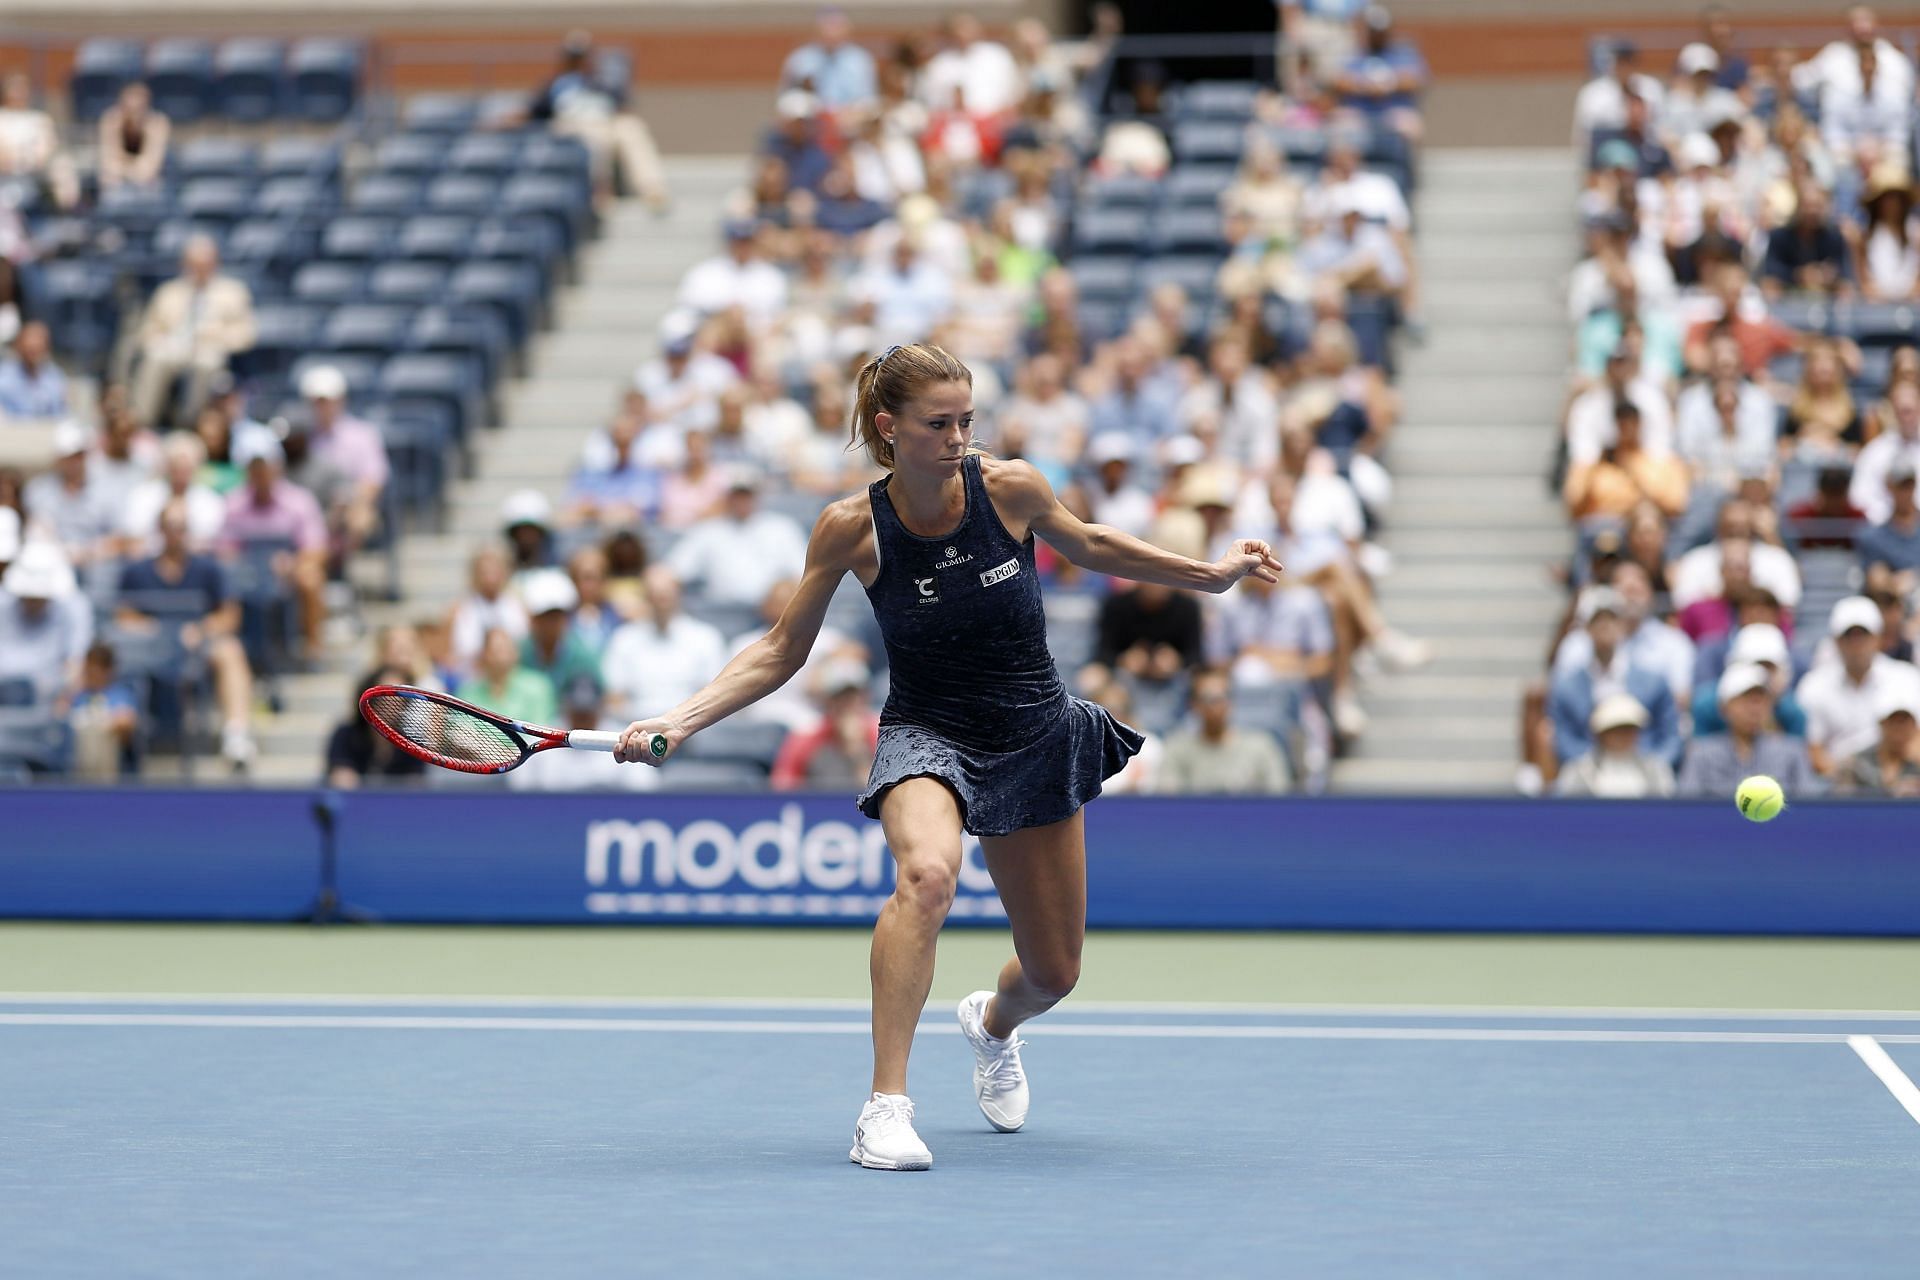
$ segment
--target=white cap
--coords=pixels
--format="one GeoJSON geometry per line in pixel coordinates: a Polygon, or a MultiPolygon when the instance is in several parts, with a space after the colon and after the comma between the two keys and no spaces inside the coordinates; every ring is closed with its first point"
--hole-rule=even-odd
{"type": "Polygon", "coordinates": [[[1108,431],[1095,436],[1088,444],[1088,458],[1097,466],[1116,461],[1132,461],[1135,456],[1135,447],[1132,438],[1124,432],[1108,431]]]}
{"type": "Polygon", "coordinates": [[[348,386],[346,377],[340,369],[332,365],[314,365],[305,370],[299,381],[299,390],[302,397],[309,400],[339,400],[345,398],[348,386]]]}
{"type": "Polygon", "coordinates": [[[1686,136],[1679,144],[1677,160],[1679,169],[1684,171],[1702,167],[1716,167],[1722,162],[1719,148],[1707,134],[1694,133],[1686,136]]]}
{"type": "Polygon", "coordinates": [[[802,89],[791,89],[780,94],[776,100],[776,115],[782,119],[809,119],[817,113],[819,105],[818,99],[812,94],[802,89]]]}
{"type": "Polygon", "coordinates": [[[1902,711],[1920,721],[1920,683],[1912,680],[1885,681],[1884,687],[1876,693],[1873,704],[1875,720],[1884,720],[1902,711]]]}
{"type": "Polygon", "coordinates": [[[93,445],[93,432],[81,422],[68,418],[57,424],[52,435],[52,446],[56,458],[64,458],[88,452],[93,445]]]}
{"type": "Polygon", "coordinates": [[[76,579],[66,556],[57,543],[35,540],[21,548],[4,575],[0,577],[0,586],[15,597],[52,600],[64,598],[76,589],[76,579]]]}
{"type": "Polygon", "coordinates": [[[526,612],[530,617],[553,611],[570,612],[578,606],[577,591],[568,575],[559,569],[541,569],[526,575],[520,585],[520,596],[526,612]]]}
{"type": "Polygon", "coordinates": [[[736,463],[724,469],[728,492],[741,491],[759,492],[763,484],[763,476],[758,468],[748,463],[736,463]]]}
{"type": "Polygon", "coordinates": [[[823,663],[815,686],[823,696],[829,696],[847,689],[866,689],[871,681],[871,673],[865,663],[854,657],[836,657],[823,663]]]}
{"type": "Polygon", "coordinates": [[[20,546],[21,524],[19,515],[11,506],[0,506],[0,563],[10,562],[19,554],[20,546]]]}
{"type": "Polygon", "coordinates": [[[670,350],[690,344],[698,332],[700,322],[698,316],[687,310],[677,309],[667,313],[660,322],[659,335],[662,347],[670,350]]]}
{"type": "Polygon", "coordinates": [[[1625,600],[1617,589],[1604,585],[1595,585],[1584,590],[1578,598],[1576,613],[1579,622],[1584,626],[1602,611],[1621,618],[1626,612],[1625,600]]]}
{"type": "Polygon", "coordinates": [[[1196,437],[1190,434],[1180,434],[1167,439],[1161,447],[1162,464],[1167,467],[1190,465],[1200,462],[1207,456],[1205,445],[1196,437]]]}
{"type": "Polygon", "coordinates": [[[1773,623],[1755,623],[1741,628],[1735,635],[1728,654],[1728,664],[1763,662],[1785,669],[1790,663],[1789,646],[1781,629],[1773,623]]]}
{"type": "Polygon", "coordinates": [[[233,442],[230,457],[235,466],[245,469],[256,460],[268,461],[277,466],[284,465],[284,451],[280,441],[271,428],[257,424],[242,430],[233,442]]]}
{"type": "Polygon", "coordinates": [[[1834,605],[1829,616],[1829,635],[1839,637],[1854,628],[1862,628],[1877,636],[1881,633],[1883,626],[1883,617],[1880,607],[1867,597],[1857,595],[1841,599],[1834,605]]]}
{"type": "Polygon", "coordinates": [[[530,524],[548,528],[551,520],[551,506],[546,496],[538,490],[524,489],[511,493],[503,503],[501,514],[502,527],[509,529],[517,525],[530,524]]]}
{"type": "Polygon", "coordinates": [[[1691,75],[1706,72],[1717,72],[1720,67],[1720,60],[1715,50],[1705,43],[1695,42],[1684,46],[1679,53],[1676,64],[1678,72],[1683,75],[1691,75]]]}
{"type": "Polygon", "coordinates": [[[1756,689],[1771,690],[1771,677],[1766,668],[1756,663],[1734,663],[1729,665],[1721,675],[1716,692],[1718,702],[1724,704],[1745,693],[1756,689]]]}
{"type": "Polygon", "coordinates": [[[1600,700],[1591,714],[1589,724],[1591,731],[1597,734],[1615,728],[1627,726],[1644,727],[1648,720],[1647,712],[1640,702],[1628,693],[1615,693],[1600,700]]]}

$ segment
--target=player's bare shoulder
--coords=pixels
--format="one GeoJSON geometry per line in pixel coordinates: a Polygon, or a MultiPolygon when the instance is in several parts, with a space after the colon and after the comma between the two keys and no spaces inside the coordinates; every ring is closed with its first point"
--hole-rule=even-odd
{"type": "Polygon", "coordinates": [[[992,501],[1010,528],[1025,528],[1049,512],[1055,504],[1055,494],[1045,476],[1031,463],[1023,459],[1000,459],[982,455],[980,464],[982,480],[992,501]]]}
{"type": "Polygon", "coordinates": [[[817,519],[809,542],[808,563],[869,576],[877,566],[869,494],[863,491],[830,503],[817,519]]]}

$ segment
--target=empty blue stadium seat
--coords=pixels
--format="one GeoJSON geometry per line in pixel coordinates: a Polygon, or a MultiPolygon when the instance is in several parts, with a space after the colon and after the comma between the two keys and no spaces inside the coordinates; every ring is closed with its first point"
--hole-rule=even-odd
{"type": "Polygon", "coordinates": [[[386,304],[351,304],[336,308],[325,321],[320,334],[321,345],[327,350],[386,358],[406,350],[415,310],[413,306],[386,304]]]}
{"type": "Polygon", "coordinates": [[[493,310],[485,306],[468,304],[461,306],[432,306],[419,311],[408,335],[407,350],[424,353],[457,355],[471,362],[482,385],[490,387],[503,375],[512,352],[511,334],[504,320],[493,310]]]}
{"type": "Polygon", "coordinates": [[[425,93],[415,95],[407,103],[402,115],[403,127],[410,132],[450,135],[465,133],[473,126],[476,112],[475,100],[471,95],[451,93],[425,93]]]}
{"type": "Polygon", "coordinates": [[[1217,208],[1199,205],[1169,207],[1161,212],[1154,229],[1152,241],[1160,252],[1204,252],[1224,257],[1227,247],[1223,236],[1221,218],[1217,208]]]}
{"type": "Polygon", "coordinates": [[[589,232],[592,220],[591,195],[582,185],[568,178],[550,174],[523,174],[509,180],[499,193],[499,207],[507,216],[535,214],[553,221],[563,232],[570,253],[589,232]]]}
{"type": "Polygon", "coordinates": [[[425,208],[437,213],[484,217],[500,210],[501,184],[493,178],[480,174],[445,174],[433,180],[425,193],[425,208]]]}
{"type": "Polygon", "coordinates": [[[1090,342],[1110,341],[1125,331],[1131,319],[1131,309],[1128,303],[1102,300],[1083,302],[1078,306],[1076,313],[1083,340],[1090,342]]]}
{"type": "Polygon", "coordinates": [[[1196,165],[1180,165],[1171,171],[1165,180],[1165,189],[1168,200],[1181,205],[1217,205],[1221,195],[1235,181],[1236,171],[1232,165],[1196,165]]]}
{"type": "Polygon", "coordinates": [[[1201,81],[1186,86],[1179,95],[1177,112],[1183,119],[1207,119],[1231,122],[1246,122],[1253,114],[1258,88],[1253,82],[1233,81],[1201,81]]]}
{"type": "Polygon", "coordinates": [[[297,360],[318,347],[325,312],[323,308],[309,303],[271,302],[255,307],[256,340],[253,349],[235,356],[235,374],[243,380],[286,376],[297,360]]]}
{"type": "Polygon", "coordinates": [[[506,324],[514,349],[523,346],[538,322],[541,306],[541,281],[537,269],[529,264],[514,262],[469,262],[457,268],[448,284],[447,299],[450,303],[484,305],[494,310],[506,324]]]}
{"type": "Polygon", "coordinates": [[[369,296],[372,300],[421,306],[440,301],[447,289],[448,269],[441,264],[400,260],[387,262],[374,268],[368,282],[369,296]]]}
{"type": "Polygon", "coordinates": [[[424,261],[457,262],[470,256],[477,222],[474,218],[462,215],[429,214],[408,219],[398,233],[397,244],[399,256],[424,261]]]}
{"type": "Polygon", "coordinates": [[[172,166],[182,180],[187,182],[204,178],[249,178],[255,171],[257,160],[256,149],[252,143],[242,139],[217,137],[201,137],[174,146],[171,157],[172,166]]]}
{"type": "Polygon", "coordinates": [[[316,222],[329,216],[338,203],[338,191],[331,181],[306,177],[284,176],[266,179],[254,193],[253,205],[256,215],[295,216],[316,222]]]}
{"type": "Polygon", "coordinates": [[[583,141],[578,138],[548,133],[537,133],[526,139],[520,159],[521,172],[549,175],[571,176],[585,182],[590,175],[590,155],[583,141]]]}
{"type": "Polygon", "coordinates": [[[1141,208],[1122,206],[1084,209],[1076,216],[1072,239],[1076,252],[1092,254],[1111,253],[1133,256],[1143,251],[1147,243],[1150,220],[1148,212],[1141,208]]]}
{"type": "Polygon", "coordinates": [[[77,50],[69,84],[73,116],[78,123],[93,123],[113,103],[125,85],[142,77],[144,61],[144,47],[138,40],[107,38],[92,38],[83,41],[77,50]]]}
{"type": "Polygon", "coordinates": [[[320,250],[328,260],[369,264],[385,260],[396,255],[398,220],[386,216],[350,214],[333,219],[325,228],[320,238],[320,250]]]}
{"type": "Polygon", "coordinates": [[[1141,276],[1141,288],[1149,290],[1163,282],[1178,283],[1194,300],[1205,300],[1212,295],[1216,276],[1221,264],[1219,257],[1211,255],[1176,256],[1158,258],[1145,264],[1141,276]]]}
{"type": "Polygon", "coordinates": [[[441,424],[424,416],[396,415],[389,406],[376,412],[374,420],[385,442],[392,473],[392,484],[403,509],[418,515],[433,515],[439,512],[447,478],[445,456],[453,441],[441,424]]]}
{"type": "Polygon", "coordinates": [[[257,168],[263,178],[298,178],[329,182],[337,178],[341,165],[341,153],[338,145],[323,139],[292,137],[270,139],[261,149],[257,168]]]}
{"type": "Polygon", "coordinates": [[[154,107],[177,124],[194,123],[209,114],[213,98],[214,52],[211,42],[198,38],[172,37],[155,41],[147,50],[145,73],[154,107]]]}
{"type": "Polygon", "coordinates": [[[1121,302],[1131,299],[1136,287],[1137,267],[1136,260],[1129,256],[1078,258],[1071,265],[1071,272],[1083,300],[1121,302]]]}
{"type": "Polygon", "coordinates": [[[194,219],[232,225],[254,212],[254,189],[251,181],[241,178],[203,178],[184,183],[175,200],[175,206],[181,214],[194,219]]]}
{"type": "Polygon", "coordinates": [[[248,270],[277,289],[285,287],[295,266],[312,254],[312,243],[286,223],[273,219],[250,219],[235,225],[228,233],[223,248],[223,258],[232,266],[248,270]]]}
{"type": "Polygon", "coordinates": [[[503,178],[519,168],[524,139],[514,134],[498,132],[469,133],[455,140],[451,148],[445,150],[445,168],[450,172],[503,178]]]}
{"type": "Polygon", "coordinates": [[[367,269],[360,264],[319,261],[304,264],[295,271],[291,283],[291,294],[296,300],[337,304],[361,301],[366,293],[367,269]]]}
{"type": "Polygon", "coordinates": [[[1262,129],[1265,139],[1279,151],[1289,163],[1317,166],[1324,161],[1327,145],[1327,136],[1323,128],[1270,125],[1262,129]]]}
{"type": "Polygon", "coordinates": [[[560,231],[545,219],[521,217],[509,219],[491,219],[475,230],[470,259],[522,263],[534,267],[540,276],[543,294],[565,254],[566,242],[560,231]]]}
{"type": "Polygon", "coordinates": [[[1238,161],[1244,146],[1244,129],[1242,125],[1201,120],[1183,122],[1175,126],[1173,140],[1174,154],[1183,162],[1207,162],[1238,161]]]}
{"type": "Polygon", "coordinates": [[[212,94],[214,112],[225,119],[245,123],[257,123],[279,116],[286,94],[284,73],[285,47],[280,40],[258,37],[237,37],[223,41],[215,55],[212,94]]]}
{"type": "Polygon", "coordinates": [[[1152,205],[1159,200],[1163,187],[1161,180],[1134,174],[1118,174],[1107,176],[1089,176],[1082,190],[1082,203],[1084,207],[1139,206],[1152,205]]]}
{"type": "Polygon", "coordinates": [[[438,173],[446,162],[448,149],[445,137],[423,134],[401,134],[386,138],[379,143],[374,155],[373,168],[376,172],[425,178],[438,173]]]}
{"type": "Polygon", "coordinates": [[[300,119],[315,123],[337,123],[351,115],[357,102],[362,60],[361,45],[353,40],[330,38],[307,38],[294,43],[288,57],[292,114],[300,119]]]}
{"type": "Polygon", "coordinates": [[[482,389],[475,383],[470,365],[454,355],[410,353],[395,356],[384,363],[380,371],[378,384],[381,394],[395,399],[428,400],[446,405],[455,415],[458,434],[464,437],[477,423],[482,389]]]}
{"type": "Polygon", "coordinates": [[[1775,318],[1790,328],[1808,333],[1827,333],[1833,331],[1834,314],[1832,306],[1823,299],[1789,296],[1772,303],[1771,309],[1775,318]]]}
{"type": "Polygon", "coordinates": [[[1920,313],[1912,304],[1855,302],[1834,307],[1833,326],[1836,333],[1850,337],[1863,346],[1890,346],[1911,343],[1920,332],[1920,313]]]}
{"type": "Polygon", "coordinates": [[[416,178],[408,176],[375,174],[361,179],[354,187],[347,201],[347,207],[357,213],[407,216],[419,211],[423,199],[424,185],[416,178]]]}
{"type": "Polygon", "coordinates": [[[109,352],[117,332],[118,318],[111,272],[105,265],[86,261],[58,260],[42,266],[40,286],[55,349],[64,356],[90,363],[109,352]]]}

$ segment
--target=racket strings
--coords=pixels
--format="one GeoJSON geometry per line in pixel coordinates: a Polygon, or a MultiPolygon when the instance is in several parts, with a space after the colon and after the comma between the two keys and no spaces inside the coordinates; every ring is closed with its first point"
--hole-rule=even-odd
{"type": "Polygon", "coordinates": [[[366,700],[367,712],[399,736],[423,749],[448,759],[477,764],[502,765],[518,760],[524,753],[522,745],[502,727],[460,709],[436,701],[397,694],[380,694],[366,700]]]}

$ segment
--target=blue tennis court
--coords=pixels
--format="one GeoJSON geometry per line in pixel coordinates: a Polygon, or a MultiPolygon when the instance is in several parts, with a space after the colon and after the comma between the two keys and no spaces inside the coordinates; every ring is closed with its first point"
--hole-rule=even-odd
{"type": "Polygon", "coordinates": [[[864,1008],[851,1002],[24,996],[0,998],[0,1088],[9,1116],[0,1219],[15,1274],[272,1275],[347,1274],[816,1276],[880,1268],[943,1276],[1017,1267],[1041,1275],[1748,1275],[1912,1276],[1920,1247],[1920,1110],[1907,1078],[1920,1072],[1920,1018],[1910,1014],[1787,1014],[1080,1004],[1030,1027],[1034,1116],[1022,1134],[992,1134],[972,1106],[964,1047],[944,1007],[930,1008],[914,1064],[920,1131],[936,1154],[930,1175],[880,1175],[845,1162],[868,1051],[864,1008]]]}

